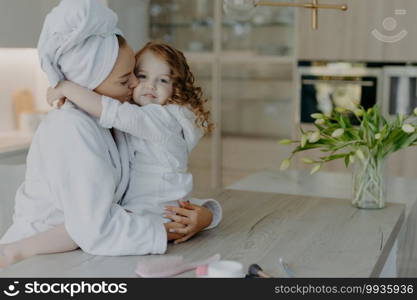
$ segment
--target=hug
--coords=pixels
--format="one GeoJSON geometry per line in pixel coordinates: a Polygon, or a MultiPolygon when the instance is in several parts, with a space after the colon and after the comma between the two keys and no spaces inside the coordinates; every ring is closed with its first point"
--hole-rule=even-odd
{"type": "Polygon", "coordinates": [[[215,199],[192,199],[193,177],[187,170],[188,156],[204,134],[211,132],[213,125],[200,88],[194,85],[194,77],[182,52],[164,43],[150,42],[135,54],[117,27],[118,18],[115,13],[95,0],[64,0],[46,17],[38,45],[41,65],[49,80],[51,87],[47,93],[48,103],[57,105],[41,123],[32,141],[28,156],[25,179],[16,194],[13,223],[0,241],[0,269],[34,255],[70,251],[79,248],[88,253],[98,255],[141,255],[166,253],[168,241],[184,242],[199,232],[217,226],[222,219],[222,208],[215,199]]]}

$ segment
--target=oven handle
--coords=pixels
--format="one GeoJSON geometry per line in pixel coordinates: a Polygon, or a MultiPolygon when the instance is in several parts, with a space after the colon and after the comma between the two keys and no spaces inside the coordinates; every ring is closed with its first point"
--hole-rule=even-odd
{"type": "Polygon", "coordinates": [[[318,80],[310,79],[303,79],[302,82],[304,84],[311,84],[324,83],[328,83],[345,84],[358,84],[362,86],[365,86],[370,87],[374,86],[374,82],[372,81],[352,80],[334,80],[330,79],[326,80],[322,80],[316,79],[318,80]]]}

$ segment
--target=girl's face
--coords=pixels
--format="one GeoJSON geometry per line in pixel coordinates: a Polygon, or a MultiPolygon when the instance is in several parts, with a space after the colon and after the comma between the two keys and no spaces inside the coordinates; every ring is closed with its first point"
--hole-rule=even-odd
{"type": "Polygon", "coordinates": [[[171,96],[173,92],[173,87],[171,78],[169,65],[162,59],[154,54],[150,51],[145,51],[141,56],[136,63],[136,74],[140,82],[134,90],[133,97],[134,102],[142,106],[149,104],[155,104],[164,105],[171,96]]]}
{"type": "Polygon", "coordinates": [[[126,102],[132,100],[133,90],[137,85],[138,81],[134,73],[135,61],[134,53],[132,49],[126,44],[119,49],[119,54],[116,62],[111,73],[94,91],[98,93],[118,100],[121,102],[126,102]]]}

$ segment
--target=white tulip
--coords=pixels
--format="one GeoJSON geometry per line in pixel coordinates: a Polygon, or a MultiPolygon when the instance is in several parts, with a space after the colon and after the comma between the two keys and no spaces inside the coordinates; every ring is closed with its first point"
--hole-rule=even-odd
{"type": "Polygon", "coordinates": [[[406,133],[413,133],[415,131],[415,127],[413,125],[409,124],[405,124],[402,126],[402,130],[406,133]]]}
{"type": "Polygon", "coordinates": [[[301,143],[300,144],[303,149],[305,145],[306,145],[307,141],[307,136],[306,135],[302,135],[301,139],[301,143]]]}
{"type": "Polygon", "coordinates": [[[364,116],[363,115],[363,111],[360,109],[356,109],[354,112],[354,114],[358,117],[364,116]]]}
{"type": "Polygon", "coordinates": [[[380,140],[381,138],[381,134],[379,133],[378,132],[375,136],[376,141],[377,140],[380,140]]]}
{"type": "Polygon", "coordinates": [[[317,125],[324,125],[325,124],[325,120],[323,119],[317,119],[314,123],[317,125]]]}
{"type": "Polygon", "coordinates": [[[356,151],[356,157],[357,155],[359,159],[364,160],[365,160],[365,156],[363,152],[359,149],[356,151]]]}
{"type": "Polygon", "coordinates": [[[321,169],[321,164],[316,164],[318,165],[315,165],[312,169],[310,173],[311,175],[317,172],[321,169]]]}
{"type": "Polygon", "coordinates": [[[286,145],[288,144],[292,144],[293,141],[289,139],[282,139],[284,140],[281,140],[280,139],[279,144],[286,145]]]}
{"type": "Polygon", "coordinates": [[[400,113],[399,116],[399,123],[402,124],[404,120],[404,115],[400,113]]]}
{"type": "Polygon", "coordinates": [[[344,129],[342,128],[338,128],[340,129],[337,129],[333,132],[331,136],[334,138],[336,138],[341,137],[344,133],[344,129]]]}
{"type": "Polygon", "coordinates": [[[323,114],[317,113],[313,113],[315,114],[311,114],[311,117],[314,119],[323,119],[324,118],[323,114]]]}
{"type": "Polygon", "coordinates": [[[284,171],[285,170],[289,168],[291,161],[290,163],[290,159],[286,159],[282,161],[280,168],[280,170],[284,171]]]}
{"type": "Polygon", "coordinates": [[[306,164],[313,164],[314,162],[315,161],[309,158],[305,157],[306,158],[302,158],[302,162],[306,164]]]}
{"type": "Polygon", "coordinates": [[[314,143],[315,143],[320,140],[321,136],[319,131],[316,131],[312,133],[309,138],[308,141],[313,144],[314,143]]]}

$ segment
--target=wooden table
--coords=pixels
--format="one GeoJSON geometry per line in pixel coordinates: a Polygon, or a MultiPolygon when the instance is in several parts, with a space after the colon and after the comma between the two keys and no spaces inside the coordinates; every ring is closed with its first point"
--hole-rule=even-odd
{"type": "MultiPolygon", "coordinates": [[[[231,190],[225,190],[216,196],[224,208],[224,218],[221,224],[215,229],[203,232],[186,243],[178,245],[170,245],[166,254],[182,255],[191,261],[208,257],[219,252],[223,259],[237,260],[243,263],[246,269],[251,263],[257,263],[275,277],[286,277],[285,273],[280,267],[277,260],[281,257],[286,261],[297,277],[378,277],[402,225],[405,209],[403,204],[388,204],[386,208],[381,210],[362,210],[352,207],[349,200],[335,201],[331,198],[314,197],[231,190]]],[[[138,260],[147,260],[149,256],[106,257],[89,255],[79,251],[67,253],[34,257],[0,272],[0,277],[135,277],[134,269],[138,260]]],[[[194,273],[190,272],[180,276],[185,277],[194,277],[194,273]]]]}
{"type": "MultiPolygon", "coordinates": [[[[324,197],[336,199],[351,199],[352,191],[352,177],[350,173],[320,172],[310,176],[309,171],[303,170],[293,170],[281,171],[278,169],[269,169],[251,175],[229,186],[230,189],[276,193],[324,197]]],[[[386,178],[387,192],[387,202],[405,204],[405,220],[391,254],[382,276],[387,277],[417,277],[417,178],[393,177],[386,178]]]]}

